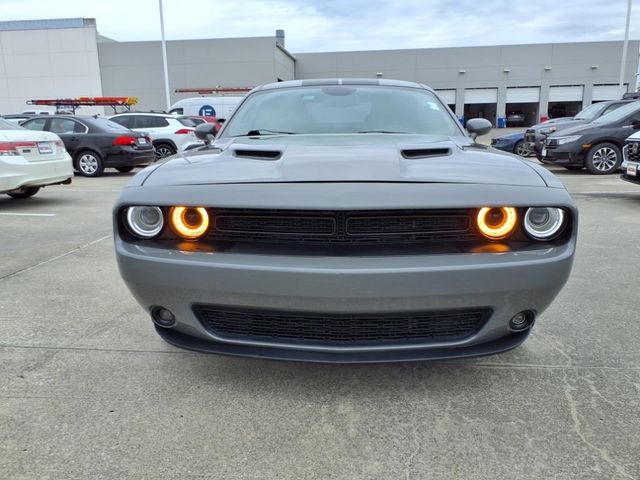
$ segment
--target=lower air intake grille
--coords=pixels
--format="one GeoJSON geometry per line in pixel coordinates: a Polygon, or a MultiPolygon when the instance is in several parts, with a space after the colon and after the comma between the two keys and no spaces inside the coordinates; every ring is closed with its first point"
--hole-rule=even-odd
{"type": "Polygon", "coordinates": [[[270,310],[233,308],[207,305],[194,305],[193,311],[207,330],[220,337],[238,340],[302,344],[341,345],[345,346],[440,342],[463,339],[474,334],[484,325],[491,313],[491,309],[485,308],[458,310],[372,314],[328,314],[270,310]]]}

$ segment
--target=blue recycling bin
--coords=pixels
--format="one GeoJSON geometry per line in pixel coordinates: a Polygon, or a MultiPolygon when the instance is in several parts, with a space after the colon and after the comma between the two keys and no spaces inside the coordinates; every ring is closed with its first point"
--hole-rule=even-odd
{"type": "Polygon", "coordinates": [[[463,127],[464,125],[464,116],[460,116],[459,115],[458,120],[463,127]]]}
{"type": "Polygon", "coordinates": [[[498,128],[506,128],[506,118],[504,117],[499,117],[498,120],[498,128]]]}

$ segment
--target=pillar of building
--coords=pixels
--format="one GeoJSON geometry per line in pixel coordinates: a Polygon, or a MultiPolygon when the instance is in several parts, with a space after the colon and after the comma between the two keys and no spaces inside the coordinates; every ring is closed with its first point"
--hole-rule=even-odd
{"type": "Polygon", "coordinates": [[[538,114],[538,121],[542,117],[549,117],[548,109],[549,99],[549,84],[543,84],[540,88],[540,92],[538,114]]]}
{"type": "Polygon", "coordinates": [[[585,83],[583,90],[583,94],[582,107],[583,108],[592,104],[593,98],[593,84],[591,83],[585,83]]]}

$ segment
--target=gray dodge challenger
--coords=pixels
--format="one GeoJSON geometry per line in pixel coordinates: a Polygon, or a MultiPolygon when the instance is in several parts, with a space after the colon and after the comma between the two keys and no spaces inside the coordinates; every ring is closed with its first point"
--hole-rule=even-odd
{"type": "Polygon", "coordinates": [[[370,362],[442,359],[492,354],[514,349],[527,338],[535,322],[560,291],[570,274],[576,243],[578,214],[574,203],[559,180],[539,164],[475,143],[476,135],[487,133],[492,126],[484,119],[468,120],[466,132],[433,90],[421,84],[389,80],[326,79],[283,82],[261,86],[250,92],[214,139],[214,125],[199,125],[197,133],[207,144],[140,171],[124,189],[114,208],[115,248],[121,275],[138,302],[149,314],[159,335],[172,345],[201,352],[319,362],[370,362]]]}

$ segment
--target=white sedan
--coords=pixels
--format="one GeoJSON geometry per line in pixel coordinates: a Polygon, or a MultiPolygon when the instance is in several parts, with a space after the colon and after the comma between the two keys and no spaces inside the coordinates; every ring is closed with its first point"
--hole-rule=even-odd
{"type": "Polygon", "coordinates": [[[0,194],[5,193],[16,199],[28,198],[34,195],[43,187],[49,185],[70,183],[73,176],[72,161],[61,140],[55,133],[28,130],[0,118],[0,194]]]}

